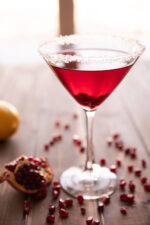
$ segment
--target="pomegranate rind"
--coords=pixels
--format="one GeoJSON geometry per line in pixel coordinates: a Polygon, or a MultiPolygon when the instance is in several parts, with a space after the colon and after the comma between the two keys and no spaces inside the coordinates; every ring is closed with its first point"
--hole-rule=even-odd
{"type": "MultiPolygon", "coordinates": [[[[7,173],[7,177],[5,179],[9,184],[17,190],[19,190],[21,192],[29,194],[34,194],[38,192],[42,188],[38,189],[29,189],[27,190],[24,186],[19,184],[16,180],[15,178],[15,174],[22,165],[29,163],[31,163],[31,157],[22,156],[11,162],[5,166],[5,173],[7,173]],[[15,168],[14,172],[7,169],[7,166],[10,165],[17,163],[15,164],[17,164],[15,168]]],[[[32,159],[36,161],[33,162],[39,162],[38,166],[39,168],[39,170],[37,170],[38,173],[43,176],[46,182],[46,185],[44,186],[48,186],[51,182],[53,178],[53,173],[52,169],[51,169],[47,159],[48,158],[43,157],[32,159]]]]}

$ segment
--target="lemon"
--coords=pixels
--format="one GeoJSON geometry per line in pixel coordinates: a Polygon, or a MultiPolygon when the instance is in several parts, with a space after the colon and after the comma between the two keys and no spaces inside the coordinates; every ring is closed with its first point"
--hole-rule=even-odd
{"type": "Polygon", "coordinates": [[[0,140],[2,140],[6,139],[12,135],[17,129],[19,124],[19,114],[16,108],[11,104],[5,101],[1,100],[0,101],[0,140]]]}

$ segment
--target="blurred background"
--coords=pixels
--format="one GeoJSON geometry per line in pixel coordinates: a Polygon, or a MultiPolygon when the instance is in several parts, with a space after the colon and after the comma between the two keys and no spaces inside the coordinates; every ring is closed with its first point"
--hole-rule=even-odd
{"type": "Polygon", "coordinates": [[[24,62],[27,61],[32,63],[35,60],[39,60],[36,50],[39,42],[43,40],[52,38],[61,34],[68,34],[72,33],[83,34],[97,34],[105,32],[116,34],[120,34],[124,36],[133,37],[143,41],[147,48],[147,50],[142,57],[149,57],[150,48],[149,38],[150,40],[150,27],[149,23],[150,19],[150,15],[149,11],[150,7],[150,1],[148,0],[93,0],[18,0],[0,0],[0,62],[8,61],[13,63],[17,60],[24,62]]]}

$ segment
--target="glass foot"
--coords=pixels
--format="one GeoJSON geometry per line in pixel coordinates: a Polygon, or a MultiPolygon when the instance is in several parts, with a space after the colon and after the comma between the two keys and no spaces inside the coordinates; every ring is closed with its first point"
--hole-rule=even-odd
{"type": "Polygon", "coordinates": [[[84,199],[90,200],[91,199],[97,199],[102,198],[108,195],[110,195],[115,191],[117,178],[116,174],[112,173],[109,169],[105,167],[101,167],[97,164],[93,164],[93,170],[91,171],[84,171],[77,167],[72,167],[63,172],[63,173],[60,180],[62,187],[66,192],[75,197],[79,195],[79,194],[83,195],[84,199]]]}

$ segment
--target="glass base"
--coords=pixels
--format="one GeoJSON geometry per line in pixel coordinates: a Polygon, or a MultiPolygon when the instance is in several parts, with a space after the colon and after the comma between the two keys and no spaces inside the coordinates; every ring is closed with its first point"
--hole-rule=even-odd
{"type": "Polygon", "coordinates": [[[84,199],[90,200],[91,199],[97,199],[102,198],[108,195],[110,195],[114,192],[116,188],[117,178],[116,174],[112,173],[109,169],[105,167],[101,167],[97,164],[93,164],[93,170],[91,171],[84,171],[77,167],[72,167],[63,172],[63,173],[60,180],[62,187],[66,192],[75,197],[76,197],[81,194],[82,196],[83,194],[84,199]]]}

